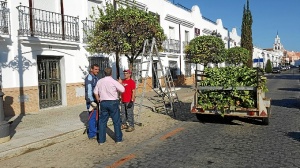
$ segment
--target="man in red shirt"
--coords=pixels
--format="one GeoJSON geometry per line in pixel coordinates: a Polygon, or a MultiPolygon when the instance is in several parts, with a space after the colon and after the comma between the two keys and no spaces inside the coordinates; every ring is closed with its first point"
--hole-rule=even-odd
{"type": "Polygon", "coordinates": [[[134,80],[131,79],[131,74],[133,73],[129,70],[125,70],[123,71],[124,75],[124,80],[123,78],[122,83],[125,89],[125,93],[124,91],[121,95],[122,104],[121,102],[121,111],[122,125],[122,129],[127,129],[124,131],[129,132],[135,131],[134,130],[134,109],[135,93],[136,85],[134,81],[134,80]],[[128,122],[128,126],[127,124],[128,122]]]}

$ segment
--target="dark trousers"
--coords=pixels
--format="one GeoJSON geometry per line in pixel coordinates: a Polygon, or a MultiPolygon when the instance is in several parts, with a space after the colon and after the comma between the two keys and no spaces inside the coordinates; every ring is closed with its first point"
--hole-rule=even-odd
{"type": "Polygon", "coordinates": [[[121,142],[122,140],[121,122],[120,115],[119,104],[119,100],[104,100],[100,102],[100,107],[101,111],[99,119],[99,134],[98,143],[104,143],[106,140],[106,129],[109,116],[111,117],[113,122],[115,135],[115,141],[117,142],[121,142]]]}
{"type": "Polygon", "coordinates": [[[132,107],[129,108],[127,107],[128,103],[123,102],[121,105],[121,112],[122,124],[126,124],[127,121],[129,125],[129,126],[134,127],[134,105],[133,103],[132,107]]]}
{"type": "MultiPolygon", "coordinates": [[[[97,109],[93,110],[95,111],[89,112],[88,128],[87,132],[88,136],[88,138],[92,138],[96,136],[97,134],[97,109]]],[[[87,109],[89,109],[90,105],[90,103],[86,103],[87,109]]]]}

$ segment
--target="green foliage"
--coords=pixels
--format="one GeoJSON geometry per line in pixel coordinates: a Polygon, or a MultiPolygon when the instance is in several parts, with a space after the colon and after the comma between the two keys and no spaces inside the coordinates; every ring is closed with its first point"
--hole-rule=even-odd
{"type": "MultiPolygon", "coordinates": [[[[256,87],[263,90],[263,91],[267,91],[266,84],[266,78],[256,75],[258,74],[256,69],[245,67],[225,67],[223,68],[205,68],[204,73],[206,78],[200,82],[199,86],[221,86],[225,89],[229,87],[233,87],[234,88],[244,86],[249,86],[256,87]]],[[[255,91],[250,91],[238,90],[234,89],[232,90],[205,91],[201,91],[199,98],[198,104],[204,109],[216,109],[221,110],[227,107],[234,106],[239,106],[245,108],[253,108],[256,104],[256,96],[257,96],[255,91]]]]}
{"type": "Polygon", "coordinates": [[[247,49],[240,47],[232,47],[234,48],[229,48],[227,51],[227,56],[225,61],[230,64],[237,65],[241,63],[245,66],[248,60],[249,52],[247,49]]]}
{"type": "Polygon", "coordinates": [[[128,59],[131,64],[140,55],[143,50],[143,44],[146,39],[152,40],[154,36],[158,47],[160,47],[166,38],[163,30],[158,21],[157,15],[144,11],[139,9],[134,6],[121,7],[115,10],[112,4],[106,2],[106,6],[105,10],[98,8],[99,11],[99,15],[92,15],[91,18],[95,23],[95,28],[90,32],[86,32],[88,36],[88,46],[87,50],[92,53],[107,53],[118,52],[125,55],[128,59]]]}
{"type": "Polygon", "coordinates": [[[253,24],[252,15],[249,6],[249,0],[247,0],[247,4],[248,5],[244,6],[243,11],[242,28],[241,33],[241,46],[249,51],[249,54],[247,64],[248,67],[253,67],[252,59],[253,49],[252,32],[252,22],[253,24]]]}
{"type": "Polygon", "coordinates": [[[185,53],[190,57],[192,62],[204,64],[205,67],[208,63],[220,63],[224,61],[226,56],[225,51],[225,46],[224,42],[220,38],[213,36],[198,36],[190,41],[190,42],[186,47],[185,49],[185,53]]]}
{"type": "Polygon", "coordinates": [[[272,71],[272,67],[270,59],[268,59],[266,65],[266,71],[265,69],[266,73],[271,73],[272,71]]]}

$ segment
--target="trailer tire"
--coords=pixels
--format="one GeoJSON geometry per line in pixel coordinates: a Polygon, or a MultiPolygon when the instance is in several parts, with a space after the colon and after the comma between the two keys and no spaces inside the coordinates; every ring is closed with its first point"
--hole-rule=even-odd
{"type": "Polygon", "coordinates": [[[270,108],[272,107],[266,107],[267,109],[267,117],[262,119],[263,126],[264,125],[269,125],[269,124],[270,120],[269,122],[270,115],[270,111],[271,113],[270,108]]]}

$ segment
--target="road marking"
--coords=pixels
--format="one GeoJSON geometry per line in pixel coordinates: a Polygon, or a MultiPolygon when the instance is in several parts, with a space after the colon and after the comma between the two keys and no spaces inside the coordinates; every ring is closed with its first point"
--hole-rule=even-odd
{"type": "Polygon", "coordinates": [[[159,139],[161,140],[165,140],[176,134],[181,131],[185,129],[181,127],[182,128],[178,128],[166,134],[159,139]]]}
{"type": "Polygon", "coordinates": [[[112,164],[113,165],[106,167],[109,168],[116,168],[120,166],[126,162],[136,157],[134,154],[129,154],[131,155],[128,155],[122,158],[116,162],[112,164]]]}

